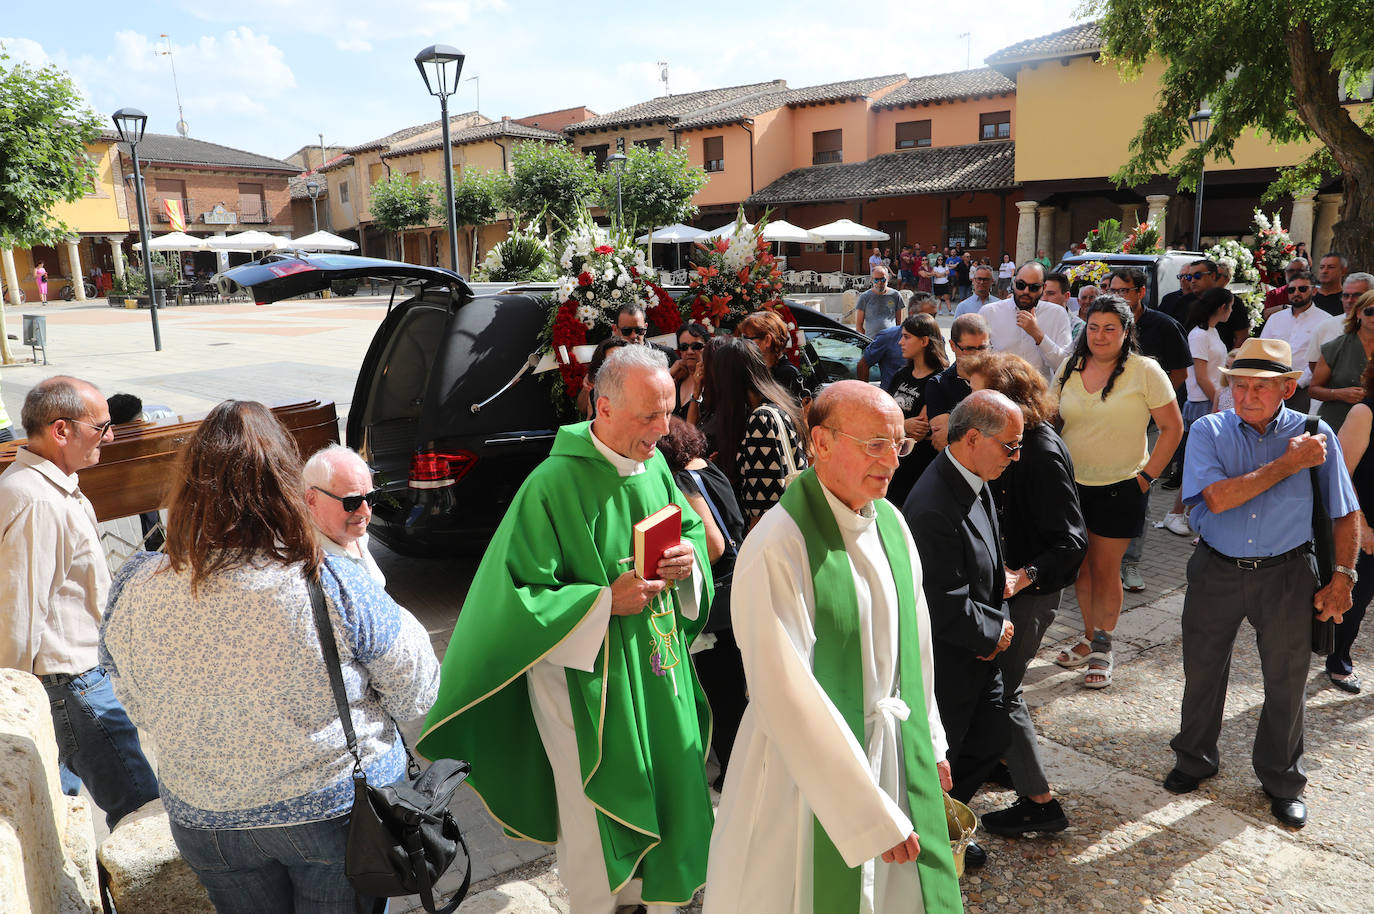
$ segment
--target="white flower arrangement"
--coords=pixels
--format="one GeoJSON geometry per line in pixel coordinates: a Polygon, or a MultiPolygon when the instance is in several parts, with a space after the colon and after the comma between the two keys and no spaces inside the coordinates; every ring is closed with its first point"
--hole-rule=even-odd
{"type": "Polygon", "coordinates": [[[1225,263],[1231,268],[1233,281],[1257,286],[1262,280],[1255,266],[1252,252],[1235,240],[1227,239],[1211,247],[1207,252],[1209,258],[1219,263],[1225,263]]]}

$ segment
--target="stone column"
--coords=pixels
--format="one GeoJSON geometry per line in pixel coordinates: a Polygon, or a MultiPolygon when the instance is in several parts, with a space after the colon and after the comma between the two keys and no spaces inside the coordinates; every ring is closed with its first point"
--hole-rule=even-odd
{"type": "Polygon", "coordinates": [[[79,238],[75,239],[68,238],[65,242],[68,258],[68,263],[75,300],[83,302],[87,300],[84,291],[84,275],[82,270],[79,249],[79,238]]]}
{"type": "Polygon", "coordinates": [[[1316,197],[1317,211],[1312,244],[1308,247],[1315,265],[1323,255],[1332,249],[1335,223],[1339,220],[1342,200],[1342,194],[1321,194],[1316,197]]]}
{"type": "Polygon", "coordinates": [[[1310,193],[1295,197],[1288,227],[1290,237],[1294,243],[1305,243],[1310,253],[1319,256],[1316,251],[1314,243],[1314,222],[1316,199],[1315,194],[1310,193]]]}
{"type": "Polygon", "coordinates": [[[1072,228],[1072,212],[1067,208],[1059,210],[1055,222],[1056,230],[1052,238],[1052,247],[1046,252],[1052,261],[1057,263],[1060,255],[1066,251],[1072,242],[1080,239],[1073,237],[1072,228]]]}
{"type": "Polygon", "coordinates": [[[123,280],[125,272],[125,266],[122,251],[123,236],[112,235],[105,237],[112,249],[112,258],[114,266],[114,273],[117,280],[123,280]]]}
{"type": "Polygon", "coordinates": [[[1037,210],[1038,220],[1038,226],[1035,243],[1036,252],[1031,255],[1036,257],[1039,251],[1043,251],[1047,257],[1053,258],[1056,206],[1039,206],[1037,210]]]}
{"type": "Polygon", "coordinates": [[[1035,245],[1036,211],[1039,205],[1037,201],[1022,201],[1015,204],[1018,211],[1018,218],[1015,251],[1015,260],[1018,264],[1026,262],[1035,256],[1035,245]]]}
{"type": "Polygon", "coordinates": [[[9,295],[9,304],[17,307],[21,305],[18,297],[20,289],[17,273],[15,266],[12,249],[3,247],[0,251],[0,267],[3,271],[4,284],[9,295]]]}
{"type": "Polygon", "coordinates": [[[1124,231],[1129,234],[1138,224],[1138,203],[1126,203],[1124,204],[1119,204],[1121,213],[1120,220],[1124,231]]]}

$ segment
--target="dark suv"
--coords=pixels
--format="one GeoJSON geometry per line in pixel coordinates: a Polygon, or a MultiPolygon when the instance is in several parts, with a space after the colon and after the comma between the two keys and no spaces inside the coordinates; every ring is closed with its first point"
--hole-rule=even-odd
{"type": "MultiPolygon", "coordinates": [[[[478,296],[463,278],[445,269],[354,256],[284,252],[229,270],[218,278],[223,291],[244,287],[262,304],[354,282],[375,281],[393,285],[392,303],[363,358],[346,424],[345,441],[368,461],[385,496],[375,507],[371,531],[386,545],[407,555],[443,555],[483,548],[527,474],[549,453],[560,419],[551,401],[547,375],[535,372],[540,357],[538,335],[549,313],[544,295],[552,286],[513,286],[478,296]]],[[[810,363],[812,388],[853,376],[867,338],[810,308],[790,305],[808,340],[803,357],[810,363]]]]}

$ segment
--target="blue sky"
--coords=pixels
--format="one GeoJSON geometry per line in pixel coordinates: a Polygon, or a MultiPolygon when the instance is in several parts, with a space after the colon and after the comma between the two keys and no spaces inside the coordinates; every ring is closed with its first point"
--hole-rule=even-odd
{"type": "Polygon", "coordinates": [[[899,72],[912,76],[962,69],[1006,45],[1073,24],[1080,0],[970,0],[955,7],[837,2],[735,3],[701,5],[609,2],[587,5],[519,0],[142,0],[130,4],[60,0],[55,4],[13,4],[0,23],[0,39],[13,59],[53,63],[70,72],[101,118],[126,105],[149,113],[149,131],[174,134],[178,115],[171,64],[174,60],[184,114],[194,137],[282,158],[323,135],[327,144],[351,145],[438,117],[438,101],[426,94],[412,58],[429,43],[451,44],[466,53],[465,82],[450,107],[453,113],[474,109],[479,90],[483,115],[517,117],[582,104],[602,113],[663,94],[658,61],[668,62],[670,89],[674,94],[781,78],[792,87],[899,72]]]}

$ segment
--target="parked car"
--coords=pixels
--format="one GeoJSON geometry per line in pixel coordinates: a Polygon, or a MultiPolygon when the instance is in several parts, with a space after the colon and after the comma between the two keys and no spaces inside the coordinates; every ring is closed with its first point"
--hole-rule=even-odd
{"type": "MultiPolygon", "coordinates": [[[[347,283],[376,280],[398,289],[362,360],[345,429],[345,441],[368,461],[385,496],[374,507],[373,534],[392,549],[409,555],[445,555],[484,547],[524,479],[548,454],[560,422],[546,377],[533,372],[540,357],[538,335],[549,313],[545,295],[553,285],[511,284],[479,296],[463,278],[445,269],[347,255],[282,253],[226,271],[219,279],[223,293],[247,288],[258,303],[267,303],[347,283]]],[[[811,308],[789,303],[808,340],[803,352],[813,389],[854,375],[868,338],[811,308]]]]}

